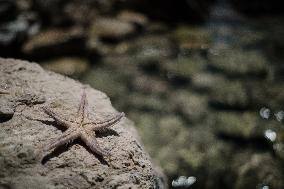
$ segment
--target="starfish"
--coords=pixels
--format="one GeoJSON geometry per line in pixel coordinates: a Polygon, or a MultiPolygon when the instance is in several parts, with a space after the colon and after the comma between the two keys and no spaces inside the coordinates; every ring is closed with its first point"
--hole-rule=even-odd
{"type": "Polygon", "coordinates": [[[110,156],[109,152],[106,151],[100,148],[95,137],[95,131],[103,130],[108,127],[112,126],[119,122],[125,115],[124,113],[116,113],[111,115],[111,117],[105,120],[93,120],[89,119],[89,115],[87,109],[87,100],[85,91],[84,91],[81,98],[81,101],[78,108],[76,117],[72,119],[66,119],[46,107],[43,107],[44,112],[54,119],[55,123],[64,127],[68,129],[63,133],[55,140],[48,144],[44,150],[48,151],[52,149],[68,143],[72,141],[77,138],[79,138],[89,147],[91,151],[101,156],[110,156]]]}

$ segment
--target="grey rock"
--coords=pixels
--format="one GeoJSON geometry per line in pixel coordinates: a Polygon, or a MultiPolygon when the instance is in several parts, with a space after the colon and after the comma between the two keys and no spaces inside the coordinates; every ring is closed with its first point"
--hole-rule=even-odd
{"type": "Polygon", "coordinates": [[[10,119],[2,120],[0,124],[0,188],[46,188],[58,189],[61,188],[129,188],[130,186],[134,188],[164,188],[165,178],[155,170],[154,165],[151,163],[149,155],[144,151],[132,122],[126,119],[123,120],[112,128],[113,132],[107,132],[102,136],[97,137],[99,145],[106,150],[110,151],[111,155],[109,159],[105,160],[95,154],[90,153],[87,148],[75,141],[68,145],[48,154],[42,154],[41,150],[45,144],[57,136],[62,132],[51,123],[52,119],[41,111],[41,107],[50,104],[62,111],[61,113],[67,117],[75,114],[74,110],[78,104],[82,90],[85,89],[89,103],[89,109],[97,113],[110,112],[115,111],[110,102],[108,97],[103,93],[81,84],[79,82],[57,74],[43,70],[38,64],[12,59],[4,59],[0,58],[0,80],[6,82],[8,94],[0,94],[1,104],[1,112],[0,117],[7,114],[11,114],[10,119]],[[2,110],[2,107],[6,107],[7,111],[2,110]],[[41,155],[45,155],[42,162],[41,155]]]}

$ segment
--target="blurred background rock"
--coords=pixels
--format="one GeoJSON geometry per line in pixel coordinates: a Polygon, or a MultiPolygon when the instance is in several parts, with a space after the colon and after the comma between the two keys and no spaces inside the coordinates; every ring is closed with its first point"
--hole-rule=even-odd
{"type": "Polygon", "coordinates": [[[116,108],[126,113],[136,124],[146,148],[155,161],[162,167],[170,182],[180,176],[195,176],[198,180],[190,187],[195,188],[262,188],[266,185],[270,188],[284,188],[284,123],[278,121],[273,114],[284,109],[284,74],[284,26],[283,7],[275,0],[248,1],[224,0],[154,0],[47,0],[0,0],[0,56],[18,58],[40,62],[45,68],[77,79],[107,93],[116,108]],[[272,112],[268,120],[260,117],[259,110],[267,106],[272,112]],[[267,130],[275,132],[276,137],[273,141],[265,136],[267,130]]]}

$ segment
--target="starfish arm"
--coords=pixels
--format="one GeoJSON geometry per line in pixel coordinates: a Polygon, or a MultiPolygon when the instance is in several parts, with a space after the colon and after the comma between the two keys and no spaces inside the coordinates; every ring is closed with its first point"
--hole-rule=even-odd
{"type": "Polygon", "coordinates": [[[79,133],[75,131],[76,130],[69,128],[71,129],[69,129],[63,133],[62,134],[62,135],[58,137],[58,138],[54,140],[46,146],[45,151],[48,151],[54,148],[58,147],[62,145],[70,142],[75,139],[79,136],[79,133]]]}
{"type": "Polygon", "coordinates": [[[96,131],[98,130],[102,130],[106,128],[114,125],[120,121],[125,115],[123,111],[122,113],[119,113],[116,115],[107,120],[103,121],[98,121],[88,122],[84,124],[82,124],[88,128],[88,129],[96,131]]]}
{"type": "Polygon", "coordinates": [[[54,112],[48,108],[47,107],[43,107],[44,112],[54,119],[57,124],[64,126],[67,128],[69,128],[71,124],[69,121],[62,117],[58,115],[54,112]]]}
{"type": "Polygon", "coordinates": [[[87,100],[85,91],[83,91],[83,92],[80,103],[78,108],[77,115],[77,122],[83,122],[83,121],[85,117],[87,112],[86,113],[87,100]]]}
{"type": "Polygon", "coordinates": [[[81,138],[83,142],[84,140],[84,142],[91,150],[92,151],[97,154],[101,156],[109,156],[109,153],[106,151],[100,148],[98,144],[94,134],[90,134],[92,133],[86,131],[86,132],[81,133],[81,138]]]}

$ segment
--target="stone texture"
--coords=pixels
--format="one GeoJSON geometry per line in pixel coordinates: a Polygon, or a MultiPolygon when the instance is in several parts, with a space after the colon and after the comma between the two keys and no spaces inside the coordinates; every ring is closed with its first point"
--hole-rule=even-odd
{"type": "Polygon", "coordinates": [[[259,154],[255,154],[250,157],[248,157],[247,162],[238,168],[237,182],[235,188],[237,189],[248,188],[252,188],[259,187],[263,185],[267,185],[268,182],[269,184],[269,188],[282,188],[284,183],[283,182],[283,174],[279,168],[279,166],[276,161],[272,158],[270,154],[266,153],[257,153],[259,154]],[[261,179],[262,183],[257,182],[261,179]]]}
{"type": "Polygon", "coordinates": [[[164,177],[155,170],[150,158],[141,145],[137,134],[132,122],[126,119],[116,125],[111,129],[97,136],[98,143],[104,149],[110,151],[111,157],[107,160],[92,153],[81,142],[76,140],[67,146],[57,149],[49,154],[45,154],[43,159],[39,158],[43,155],[41,151],[44,145],[52,139],[59,135],[62,131],[54,125],[53,120],[42,111],[41,107],[48,104],[54,108],[59,112],[66,116],[74,116],[82,90],[85,89],[89,103],[89,109],[97,114],[98,116],[105,112],[114,112],[108,97],[103,93],[66,77],[50,72],[44,71],[41,67],[36,64],[18,60],[10,59],[0,59],[0,81],[5,84],[5,89],[10,93],[6,94],[0,94],[0,118],[0,188],[27,188],[31,189],[36,188],[80,188],[164,188],[164,177]]]}
{"type": "Polygon", "coordinates": [[[211,53],[209,54],[209,58],[211,61],[211,66],[217,70],[224,72],[227,75],[233,77],[240,76],[238,77],[247,76],[253,76],[264,77],[267,72],[267,61],[263,55],[260,52],[251,50],[247,51],[239,49],[227,49],[229,50],[224,50],[217,53],[211,53]]]}
{"type": "Polygon", "coordinates": [[[258,121],[260,122],[257,118],[259,117],[253,112],[238,113],[234,112],[235,113],[229,112],[218,112],[216,116],[215,115],[216,121],[214,124],[215,130],[216,133],[224,135],[230,137],[239,137],[244,139],[259,138],[263,138],[263,134],[265,127],[259,127],[258,121]]]}
{"type": "Polygon", "coordinates": [[[212,106],[217,108],[221,108],[221,109],[225,108],[232,109],[230,108],[239,109],[246,109],[249,105],[249,98],[248,93],[246,88],[241,81],[233,80],[235,81],[223,80],[223,82],[219,82],[218,84],[214,86],[211,92],[211,99],[209,100],[212,106]]]}
{"type": "Polygon", "coordinates": [[[204,69],[205,65],[205,60],[199,56],[194,56],[189,58],[183,57],[179,58],[174,61],[170,61],[165,64],[165,69],[167,72],[169,76],[174,78],[177,77],[183,78],[187,80],[191,80],[191,79],[194,73],[195,74],[200,72],[204,69]]]}
{"type": "Polygon", "coordinates": [[[134,25],[133,24],[126,21],[121,20],[113,18],[98,18],[92,25],[90,31],[90,35],[93,36],[97,36],[101,38],[109,39],[114,40],[122,39],[129,36],[134,34],[136,30],[134,25]]]}
{"type": "Polygon", "coordinates": [[[171,100],[173,102],[175,110],[181,115],[188,121],[192,123],[199,123],[203,120],[205,119],[206,115],[208,112],[207,102],[206,98],[201,95],[191,92],[184,90],[180,90],[172,93],[171,100]]]}
{"type": "Polygon", "coordinates": [[[207,50],[210,46],[210,32],[205,30],[204,29],[204,28],[195,27],[183,26],[178,26],[173,33],[173,37],[176,42],[177,42],[180,49],[183,50],[190,50],[188,51],[197,50],[207,50]]]}
{"type": "Polygon", "coordinates": [[[68,54],[76,55],[81,54],[85,50],[84,47],[85,41],[85,36],[83,28],[79,27],[73,27],[65,29],[58,28],[48,29],[37,34],[33,36],[24,44],[22,48],[22,52],[27,56],[31,57],[34,59],[46,59],[51,58],[55,56],[60,56],[68,54]]]}
{"type": "Polygon", "coordinates": [[[45,62],[43,62],[42,66],[46,69],[65,75],[70,76],[78,76],[85,72],[89,69],[90,65],[89,65],[87,60],[82,58],[76,57],[63,57],[65,58],[60,58],[45,62]]]}
{"type": "Polygon", "coordinates": [[[127,10],[123,10],[125,11],[121,11],[117,16],[117,18],[123,21],[130,22],[142,27],[146,27],[145,26],[148,22],[148,18],[142,14],[140,13],[127,10]]]}

